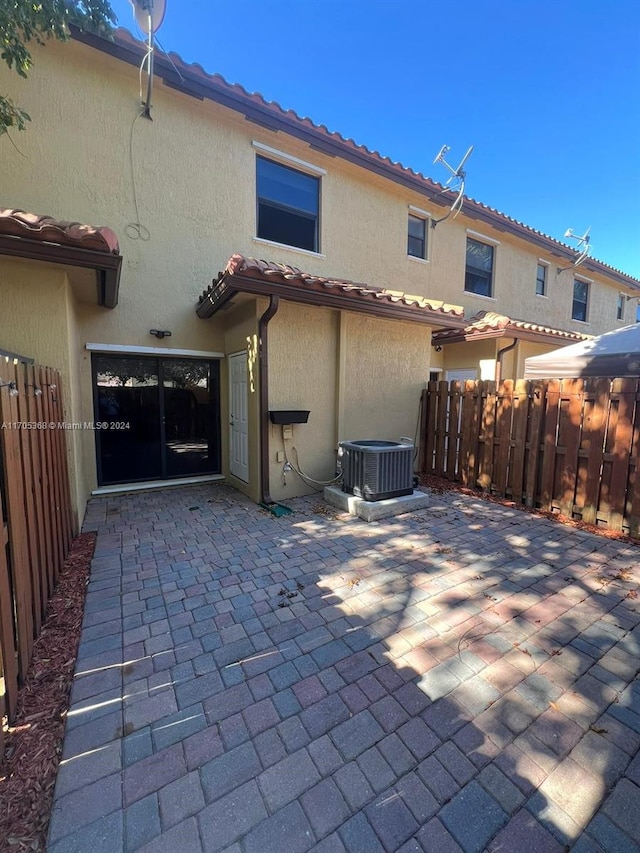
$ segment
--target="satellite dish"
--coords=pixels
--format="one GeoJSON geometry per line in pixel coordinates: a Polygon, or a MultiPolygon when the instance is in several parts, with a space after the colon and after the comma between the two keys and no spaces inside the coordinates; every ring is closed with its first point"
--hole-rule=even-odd
{"type": "Polygon", "coordinates": [[[166,0],[130,0],[133,10],[135,20],[142,31],[147,35],[154,34],[161,27],[166,11],[166,0]]]}
{"type": "Polygon", "coordinates": [[[469,147],[469,148],[455,171],[456,176],[460,177],[464,177],[463,168],[467,161],[473,151],[473,145],[469,147]]]}
{"type": "Polygon", "coordinates": [[[473,150],[471,145],[458,165],[455,169],[447,162],[445,158],[450,149],[449,145],[443,145],[433,162],[436,163],[441,163],[448,169],[451,174],[444,186],[449,188],[449,184],[454,180],[458,182],[456,188],[452,188],[453,192],[457,190],[457,196],[451,207],[447,215],[437,220],[432,220],[432,227],[434,227],[439,223],[444,221],[453,215],[454,219],[459,212],[462,206],[463,200],[466,174],[464,167],[473,150]]]}
{"type": "Polygon", "coordinates": [[[580,265],[590,254],[591,250],[590,237],[591,226],[590,225],[582,236],[577,236],[572,228],[568,228],[564,233],[564,237],[576,240],[577,244],[576,250],[578,253],[573,263],[569,267],[557,268],[557,272],[560,273],[569,269],[573,269],[580,265]]]}

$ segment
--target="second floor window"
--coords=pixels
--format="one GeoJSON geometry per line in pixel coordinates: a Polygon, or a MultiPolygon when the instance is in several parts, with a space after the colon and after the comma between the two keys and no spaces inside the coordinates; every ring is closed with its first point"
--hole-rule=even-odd
{"type": "Polygon", "coordinates": [[[624,315],[625,294],[618,294],[617,306],[616,317],[618,320],[622,320],[624,315]]]}
{"type": "Polygon", "coordinates": [[[426,220],[415,215],[409,214],[408,219],[408,243],[407,254],[413,257],[422,259],[426,259],[427,255],[427,237],[426,220]]]}
{"type": "Polygon", "coordinates": [[[572,319],[584,322],[587,322],[588,305],[589,287],[589,283],[575,278],[573,289],[572,314],[572,319]]]}
{"type": "Polygon", "coordinates": [[[257,237],[314,252],[319,252],[319,203],[320,179],[262,157],[257,157],[257,237]]]}
{"type": "Polygon", "coordinates": [[[546,265],[542,264],[537,264],[536,283],[536,294],[543,297],[546,293],[546,279],[547,269],[546,265]]]}
{"type": "Polygon", "coordinates": [[[492,296],[493,286],[494,247],[468,237],[466,253],[465,291],[484,296],[492,296]]]}

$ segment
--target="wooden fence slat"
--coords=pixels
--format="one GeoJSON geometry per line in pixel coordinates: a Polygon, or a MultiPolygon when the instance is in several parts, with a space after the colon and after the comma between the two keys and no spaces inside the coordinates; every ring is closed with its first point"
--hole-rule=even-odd
{"type": "Polygon", "coordinates": [[[420,422],[418,438],[418,470],[425,473],[427,469],[427,460],[426,443],[425,439],[427,432],[427,426],[429,394],[427,389],[422,389],[420,403],[420,422]]]}
{"type": "MultiPolygon", "coordinates": [[[[58,485],[57,481],[58,469],[53,429],[48,428],[43,431],[45,436],[47,457],[47,465],[49,474],[48,483],[49,487],[47,496],[52,530],[53,551],[52,570],[52,592],[55,585],[64,560],[64,548],[60,520],[58,485]]],[[[43,414],[46,423],[54,422],[56,416],[55,405],[58,391],[56,383],[51,379],[51,371],[47,368],[41,368],[43,395],[43,414]]]]}
{"type": "Polygon", "coordinates": [[[477,481],[479,486],[485,490],[490,490],[493,476],[494,442],[496,411],[496,383],[491,381],[484,381],[481,383],[483,400],[480,439],[482,446],[482,452],[480,456],[477,481]]]}
{"type": "Polygon", "coordinates": [[[587,453],[586,469],[584,491],[584,501],[581,512],[582,521],[591,524],[595,524],[597,519],[606,427],[608,419],[610,380],[603,378],[589,379],[585,385],[585,403],[583,411],[583,427],[581,449],[587,453]]]}
{"type": "Polygon", "coordinates": [[[472,393],[472,410],[469,464],[468,468],[469,472],[469,485],[476,489],[478,482],[480,458],[480,429],[482,408],[483,402],[480,383],[474,383],[475,388],[472,393]]]}
{"type": "Polygon", "coordinates": [[[471,485],[470,476],[469,471],[473,456],[471,446],[473,433],[472,429],[475,382],[464,381],[461,402],[461,414],[460,418],[461,426],[461,433],[459,449],[458,476],[463,485],[467,486],[471,485]]]}
{"type": "Polygon", "coordinates": [[[500,495],[506,495],[507,487],[507,480],[510,458],[511,430],[513,390],[513,380],[506,380],[501,382],[496,394],[496,427],[493,445],[493,470],[492,481],[493,489],[500,495]]]}
{"type": "Polygon", "coordinates": [[[528,383],[524,380],[517,380],[513,394],[512,447],[509,477],[512,499],[517,503],[523,503],[523,496],[526,434],[529,406],[528,383]]]}
{"type": "Polygon", "coordinates": [[[436,454],[435,471],[438,476],[444,476],[446,472],[446,458],[445,454],[447,434],[447,417],[449,386],[447,382],[443,381],[438,383],[438,404],[436,430],[436,443],[435,441],[436,454]]]}
{"type": "Polygon", "coordinates": [[[31,450],[31,436],[28,397],[34,391],[29,386],[26,374],[25,365],[18,363],[15,367],[18,392],[17,401],[18,418],[24,427],[18,431],[19,443],[19,453],[21,465],[21,475],[23,483],[23,511],[25,515],[24,521],[27,534],[26,539],[28,564],[30,574],[32,594],[30,600],[32,622],[35,637],[39,635],[42,621],[39,561],[36,532],[37,528],[33,489],[31,450]]]}
{"type": "Polygon", "coordinates": [[[62,379],[59,373],[52,371],[52,379],[56,384],[58,392],[55,396],[56,406],[56,414],[55,421],[57,425],[54,437],[57,445],[57,454],[59,462],[59,491],[64,551],[65,556],[67,554],[71,543],[72,533],[72,524],[70,500],[70,490],[68,466],[67,445],[65,425],[64,396],[64,389],[62,379]]]}
{"type": "Polygon", "coordinates": [[[631,448],[627,494],[626,520],[629,528],[629,532],[631,536],[640,538],[640,378],[636,381],[633,435],[631,448]]]}
{"type": "MultiPolygon", "coordinates": [[[[16,426],[3,430],[2,443],[4,480],[9,538],[9,549],[11,573],[16,611],[18,646],[19,674],[21,678],[25,676],[28,666],[34,636],[32,610],[32,589],[30,573],[27,534],[24,507],[24,493],[20,450],[19,417],[17,397],[10,394],[9,387],[2,387],[0,391],[2,422],[16,426]]],[[[17,385],[16,366],[3,357],[0,372],[2,384],[10,382],[17,385]]]]}
{"type": "Polygon", "coordinates": [[[536,505],[538,494],[539,461],[541,456],[543,436],[542,429],[546,407],[546,383],[539,380],[531,381],[529,386],[528,451],[526,465],[524,492],[526,506],[532,507],[536,505]]]}
{"type": "MultiPolygon", "coordinates": [[[[40,430],[32,429],[27,432],[30,444],[32,494],[34,509],[34,526],[30,534],[30,539],[34,545],[36,553],[36,564],[40,597],[37,603],[42,619],[45,615],[48,598],[46,537],[42,496],[41,471],[43,463],[41,451],[40,430]]],[[[38,407],[38,401],[42,394],[42,390],[36,380],[36,373],[33,365],[26,365],[26,378],[29,391],[27,395],[28,411],[27,418],[32,425],[40,423],[38,407]]]]}
{"type": "Polygon", "coordinates": [[[14,618],[13,597],[7,557],[8,539],[8,527],[3,517],[2,504],[0,499],[0,651],[2,656],[0,674],[4,681],[4,687],[6,702],[5,711],[11,720],[15,712],[18,695],[18,669],[16,635],[14,625],[14,618]]]}
{"type": "Polygon", "coordinates": [[[613,448],[614,458],[611,471],[610,502],[610,515],[608,525],[613,530],[622,530],[624,515],[629,462],[633,433],[632,420],[635,398],[635,380],[631,378],[615,379],[612,385],[612,397],[618,396],[618,414],[613,448]]]}
{"type": "Polygon", "coordinates": [[[545,400],[545,412],[542,420],[543,432],[543,440],[540,491],[540,504],[542,509],[546,511],[551,510],[554,491],[554,480],[556,457],[557,428],[560,390],[560,382],[552,379],[548,384],[545,400]]]}
{"type": "Polygon", "coordinates": [[[581,379],[563,380],[562,388],[563,410],[563,433],[562,440],[565,450],[560,469],[560,474],[558,486],[560,490],[559,508],[562,513],[570,517],[573,515],[578,469],[578,455],[580,444],[581,427],[583,410],[583,383],[581,379]]]}
{"type": "Polygon", "coordinates": [[[426,456],[426,473],[435,474],[435,461],[434,457],[435,451],[437,404],[438,399],[437,392],[437,387],[438,383],[434,381],[428,383],[428,395],[426,421],[426,434],[425,438],[426,456]]]}
{"type": "Polygon", "coordinates": [[[459,426],[461,391],[461,383],[457,381],[451,383],[451,389],[449,399],[448,426],[448,438],[446,462],[446,474],[447,478],[453,481],[457,478],[459,446],[460,437],[459,426]]]}
{"type": "MultiPolygon", "coordinates": [[[[46,571],[48,598],[52,595],[54,588],[54,581],[55,565],[57,549],[55,539],[55,528],[53,522],[51,499],[51,465],[49,435],[48,430],[39,429],[37,434],[42,464],[40,472],[40,485],[42,500],[45,539],[46,571]]],[[[45,383],[46,379],[43,368],[39,367],[35,370],[36,382],[43,392],[36,401],[36,410],[38,414],[38,423],[48,422],[49,414],[46,402],[50,391],[45,383]]]]}

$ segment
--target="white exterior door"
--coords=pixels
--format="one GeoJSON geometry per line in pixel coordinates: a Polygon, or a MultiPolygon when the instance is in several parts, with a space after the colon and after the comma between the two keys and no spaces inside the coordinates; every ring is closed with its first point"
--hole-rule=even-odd
{"type": "Polygon", "coordinates": [[[229,356],[230,396],[230,473],[245,482],[249,482],[248,461],[248,420],[247,413],[248,407],[247,384],[247,352],[243,352],[229,356]]]}

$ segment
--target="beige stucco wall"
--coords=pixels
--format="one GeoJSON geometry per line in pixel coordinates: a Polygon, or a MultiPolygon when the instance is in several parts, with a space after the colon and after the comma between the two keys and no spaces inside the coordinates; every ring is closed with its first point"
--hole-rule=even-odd
{"type": "Polygon", "coordinates": [[[303,482],[293,471],[286,475],[286,485],[283,481],[283,463],[276,460],[278,452],[286,449],[288,457],[312,478],[328,482],[335,474],[337,445],[339,440],[373,438],[394,440],[414,436],[418,416],[420,393],[428,379],[431,327],[283,303],[269,327],[269,364],[270,368],[269,403],[271,409],[309,409],[309,423],[293,426],[293,440],[283,441],[281,426],[270,426],[269,449],[271,494],[277,500],[313,491],[314,487],[303,482]]]}
{"type": "MultiPolygon", "coordinates": [[[[589,325],[570,322],[571,273],[555,278],[556,261],[550,257],[549,299],[535,298],[536,249],[462,216],[428,230],[428,262],[418,262],[405,254],[408,205],[420,206],[439,218],[445,211],[419,195],[336,158],[331,158],[280,132],[276,134],[221,106],[187,97],[156,82],[152,123],[139,116],[139,70],[76,42],[34,48],[35,65],[26,81],[0,66],[0,89],[21,104],[33,118],[16,151],[6,136],[0,139],[0,181],[4,205],[113,228],[119,236],[123,262],[119,305],[112,311],[97,307],[82,285],[60,299],[60,322],[70,330],[64,345],[52,331],[51,313],[38,319],[44,336],[17,328],[7,345],[24,352],[36,340],[40,359],[65,369],[69,378],[72,404],[79,420],[93,420],[90,361],[86,342],[230,353],[255,342],[257,308],[228,311],[209,321],[198,320],[194,310],[197,299],[234,251],[290,264],[315,274],[346,278],[462,304],[469,314],[485,309],[593,333],[614,327],[618,287],[593,275],[589,325]],[[321,254],[308,253],[255,240],[255,140],[322,168],[321,254]],[[496,240],[495,300],[464,294],[465,245],[469,228],[496,240]],[[159,342],[148,334],[151,328],[171,329],[172,337],[159,342]],[[138,216],[144,230],[131,226],[138,216]]],[[[303,465],[315,476],[331,475],[337,430],[352,436],[366,429],[386,429],[391,437],[413,433],[417,394],[428,373],[431,352],[427,328],[378,321],[283,305],[273,323],[272,394],[277,405],[303,405],[309,397],[310,423],[294,430],[303,465]],[[359,404],[350,409],[342,404],[349,391],[359,404]]],[[[81,432],[72,453],[79,480],[74,487],[79,506],[96,483],[94,435],[81,432]]],[[[257,399],[251,396],[250,478],[247,493],[256,496],[258,474],[257,399]]],[[[43,282],[32,277],[24,284],[31,294],[12,297],[11,316],[19,316],[26,298],[42,311],[43,282]]],[[[228,397],[226,364],[222,365],[223,460],[226,466],[228,397]]],[[[271,479],[281,479],[281,467],[270,448],[271,479]]],[[[466,351],[458,366],[470,366],[481,355],[466,351]]],[[[51,280],[64,291],[61,273],[50,272],[51,280]]],[[[448,347],[442,365],[458,357],[448,347]]]]}
{"type": "Polygon", "coordinates": [[[421,391],[428,381],[431,344],[431,328],[427,326],[390,321],[356,315],[348,315],[347,330],[343,433],[341,437],[348,440],[372,438],[394,440],[415,435],[421,391]]]}
{"type": "Polygon", "coordinates": [[[443,345],[442,351],[442,362],[444,370],[442,378],[446,379],[446,372],[450,370],[457,370],[476,369],[478,373],[478,379],[480,379],[480,361],[495,360],[496,356],[496,342],[494,338],[485,340],[443,345]]]}
{"type": "Polygon", "coordinates": [[[282,426],[269,424],[269,464],[271,495],[277,500],[314,491],[292,471],[286,475],[286,486],[283,481],[283,462],[277,462],[276,453],[285,450],[292,463],[313,479],[328,480],[335,474],[337,366],[339,315],[335,311],[282,302],[278,312],[269,324],[269,409],[300,409],[310,411],[308,423],[294,426],[292,440],[282,441],[282,426]]]}

